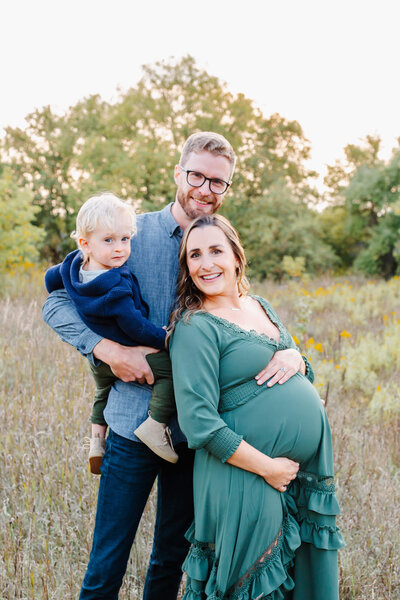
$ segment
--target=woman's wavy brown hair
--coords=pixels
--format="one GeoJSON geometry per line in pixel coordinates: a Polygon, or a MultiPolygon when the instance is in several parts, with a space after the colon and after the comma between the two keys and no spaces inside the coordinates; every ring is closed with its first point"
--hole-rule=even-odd
{"type": "Polygon", "coordinates": [[[195,285],[189,275],[189,271],[187,265],[187,244],[190,233],[195,229],[210,226],[218,227],[225,235],[228,240],[239,265],[236,271],[239,296],[246,295],[249,288],[249,283],[245,275],[246,257],[237,232],[227,219],[219,215],[208,215],[198,217],[186,228],[180,245],[179,254],[180,273],[178,279],[178,287],[177,308],[172,312],[168,329],[167,340],[175,328],[176,322],[182,318],[184,313],[185,319],[190,317],[190,315],[202,309],[204,304],[205,296],[195,285]]]}

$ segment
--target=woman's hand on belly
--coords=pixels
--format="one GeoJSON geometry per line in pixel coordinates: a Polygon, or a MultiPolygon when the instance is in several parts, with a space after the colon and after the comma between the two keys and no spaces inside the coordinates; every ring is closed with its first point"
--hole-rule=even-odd
{"type": "Polygon", "coordinates": [[[287,486],[297,475],[299,468],[299,463],[285,457],[280,457],[272,458],[257,449],[253,446],[242,440],[236,450],[226,462],[229,464],[254,473],[263,477],[266,482],[274,488],[281,492],[286,491],[287,486]]]}
{"type": "Polygon", "coordinates": [[[268,381],[267,386],[270,387],[277,383],[282,384],[289,380],[294,375],[299,371],[305,374],[305,365],[301,355],[295,348],[288,348],[288,349],[277,351],[272,358],[266,367],[255,376],[258,385],[261,385],[267,381],[268,381]]]}
{"type": "Polygon", "coordinates": [[[266,482],[274,488],[281,492],[285,492],[290,482],[296,478],[299,467],[299,463],[293,461],[287,458],[283,457],[272,458],[266,457],[268,459],[267,468],[267,473],[263,476],[266,482]]]}

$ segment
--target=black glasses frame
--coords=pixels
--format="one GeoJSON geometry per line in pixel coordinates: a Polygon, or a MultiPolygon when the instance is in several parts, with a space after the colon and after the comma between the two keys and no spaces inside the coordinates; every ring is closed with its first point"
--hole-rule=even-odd
{"type": "Polygon", "coordinates": [[[186,180],[188,184],[192,187],[199,188],[207,181],[209,182],[209,191],[214,194],[221,195],[225,193],[228,188],[231,184],[231,182],[227,182],[224,180],[217,178],[211,178],[207,177],[200,172],[196,170],[188,170],[179,165],[179,168],[186,173],[186,180]],[[189,181],[189,177],[190,173],[196,173],[200,175],[204,178],[200,185],[192,185],[189,181]],[[216,192],[211,189],[211,184],[214,182],[223,182],[226,186],[224,190],[220,192],[216,192]]]}

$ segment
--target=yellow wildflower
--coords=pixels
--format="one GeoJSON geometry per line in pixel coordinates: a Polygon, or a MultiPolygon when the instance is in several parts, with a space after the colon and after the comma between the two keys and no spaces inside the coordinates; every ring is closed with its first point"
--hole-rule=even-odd
{"type": "Polygon", "coordinates": [[[298,347],[300,344],[300,342],[296,335],[293,335],[293,340],[298,347]]]}
{"type": "Polygon", "coordinates": [[[344,330],[340,333],[340,336],[343,338],[348,338],[352,337],[350,333],[348,331],[344,330]]]}
{"type": "Polygon", "coordinates": [[[307,340],[306,345],[308,347],[314,345],[315,343],[314,339],[311,337],[307,340]]]}
{"type": "Polygon", "coordinates": [[[318,343],[314,345],[314,349],[315,349],[320,352],[323,352],[323,348],[321,343],[318,343]]]}

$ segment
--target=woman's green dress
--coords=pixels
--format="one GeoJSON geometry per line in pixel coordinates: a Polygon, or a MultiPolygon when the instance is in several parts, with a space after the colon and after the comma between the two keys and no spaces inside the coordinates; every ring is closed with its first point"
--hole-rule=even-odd
{"type": "Polygon", "coordinates": [[[298,373],[282,385],[259,386],[253,377],[268,364],[275,351],[296,346],[271,306],[264,300],[257,298],[272,321],[280,330],[280,343],[263,334],[244,330],[232,323],[209,313],[199,312],[177,324],[170,346],[179,421],[191,447],[196,449],[194,472],[194,499],[195,521],[187,533],[191,546],[183,567],[188,576],[184,600],[253,600],[257,599],[338,600],[337,550],[345,544],[335,524],[339,508],[334,491],[331,434],[325,410],[315,389],[306,377],[298,373]],[[257,475],[233,466],[225,462],[234,452],[242,439],[271,457],[284,456],[300,462],[300,471],[285,493],[278,492],[257,475]]]}

